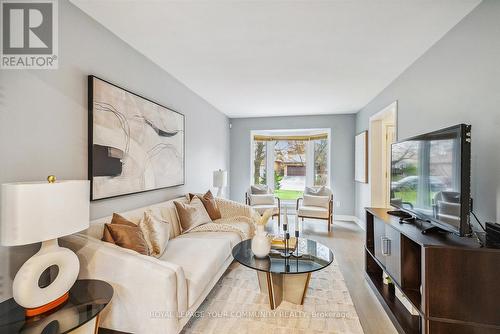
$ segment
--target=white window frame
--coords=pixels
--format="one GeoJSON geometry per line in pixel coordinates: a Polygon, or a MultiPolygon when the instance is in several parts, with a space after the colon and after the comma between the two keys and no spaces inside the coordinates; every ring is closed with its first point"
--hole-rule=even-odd
{"type": "MultiPolygon", "coordinates": [[[[268,141],[266,144],[266,179],[267,185],[274,193],[274,165],[275,151],[274,149],[276,141],[268,141]]],[[[306,186],[310,187],[314,185],[314,141],[308,141],[306,144],[306,186]]],[[[327,133],[328,146],[327,155],[327,170],[328,174],[326,187],[331,188],[332,179],[331,160],[331,149],[332,143],[331,128],[321,128],[319,129],[290,129],[290,131],[321,131],[327,133]]],[[[250,186],[253,185],[253,179],[254,167],[253,162],[255,151],[255,142],[253,139],[255,135],[266,133],[266,134],[275,131],[284,131],[285,129],[271,130],[251,130],[250,133],[250,186]]]]}

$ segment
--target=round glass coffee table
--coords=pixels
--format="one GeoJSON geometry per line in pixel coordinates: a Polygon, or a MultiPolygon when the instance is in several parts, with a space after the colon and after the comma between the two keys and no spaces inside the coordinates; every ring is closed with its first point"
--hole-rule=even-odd
{"type": "Polygon", "coordinates": [[[268,294],[271,309],[278,307],[283,300],[302,305],[304,301],[310,278],[312,272],[320,270],[326,267],[332,263],[334,258],[332,251],[326,246],[313,240],[302,238],[298,238],[297,250],[293,253],[299,255],[298,257],[292,256],[286,258],[282,256],[280,251],[274,249],[266,258],[259,258],[255,257],[251,249],[251,239],[245,240],[239,243],[233,248],[232,253],[234,259],[243,265],[252,269],[256,270],[261,292],[268,294]]]}

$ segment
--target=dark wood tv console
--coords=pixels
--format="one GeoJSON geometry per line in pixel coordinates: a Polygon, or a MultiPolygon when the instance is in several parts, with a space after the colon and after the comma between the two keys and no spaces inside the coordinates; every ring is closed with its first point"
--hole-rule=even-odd
{"type": "Polygon", "coordinates": [[[469,333],[476,334],[500,334],[500,249],[481,248],[475,238],[462,238],[450,233],[439,233],[421,234],[423,227],[418,224],[401,224],[398,217],[387,215],[387,208],[366,208],[366,227],[365,266],[366,278],[395,326],[400,333],[453,334],[469,333]],[[402,291],[414,313],[410,312],[396,295],[396,288],[402,291]],[[391,283],[384,282],[384,271],[390,278],[391,283]]]}

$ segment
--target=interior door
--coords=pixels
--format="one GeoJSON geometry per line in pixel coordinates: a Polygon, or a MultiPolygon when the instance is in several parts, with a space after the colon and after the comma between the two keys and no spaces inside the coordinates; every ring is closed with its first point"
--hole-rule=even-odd
{"type": "Polygon", "coordinates": [[[390,192],[391,186],[390,187],[391,164],[391,144],[396,141],[396,133],[394,125],[387,125],[384,127],[385,135],[385,148],[384,179],[385,207],[390,207],[390,192]]]}

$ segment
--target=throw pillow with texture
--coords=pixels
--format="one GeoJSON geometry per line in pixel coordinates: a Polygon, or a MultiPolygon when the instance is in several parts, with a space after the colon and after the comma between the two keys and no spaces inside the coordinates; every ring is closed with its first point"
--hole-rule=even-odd
{"type": "Polygon", "coordinates": [[[214,221],[221,218],[221,213],[219,208],[218,207],[214,197],[210,190],[208,190],[204,195],[200,195],[189,193],[189,199],[192,200],[194,196],[198,196],[202,202],[204,206],[212,221],[214,221]]]}
{"type": "Polygon", "coordinates": [[[210,217],[202,202],[198,196],[194,196],[189,203],[182,203],[174,200],[174,202],[179,220],[182,229],[182,233],[188,232],[195,227],[211,222],[210,217]]]}
{"type": "Polygon", "coordinates": [[[328,196],[330,195],[330,191],[324,186],[320,186],[322,187],[306,187],[305,189],[305,193],[309,195],[322,196],[328,196]]]}
{"type": "Polygon", "coordinates": [[[320,207],[329,208],[329,204],[330,196],[322,196],[310,195],[304,194],[303,197],[303,205],[306,206],[313,206],[320,207]]]}
{"type": "Polygon", "coordinates": [[[150,210],[144,211],[144,215],[138,226],[142,231],[149,249],[149,254],[154,257],[157,258],[161,257],[164,253],[168,243],[170,236],[170,224],[157,216],[150,210]]]}
{"type": "Polygon", "coordinates": [[[252,185],[251,188],[251,194],[267,194],[268,192],[268,187],[265,185],[252,185]]]}
{"type": "Polygon", "coordinates": [[[149,255],[149,249],[147,243],[141,230],[137,225],[129,221],[123,217],[115,213],[114,214],[111,223],[104,225],[103,241],[112,243],[120,247],[130,249],[144,255],[149,255]]]}
{"type": "Polygon", "coordinates": [[[258,194],[256,195],[250,195],[250,204],[253,205],[274,205],[274,195],[272,194],[258,194]]]}

